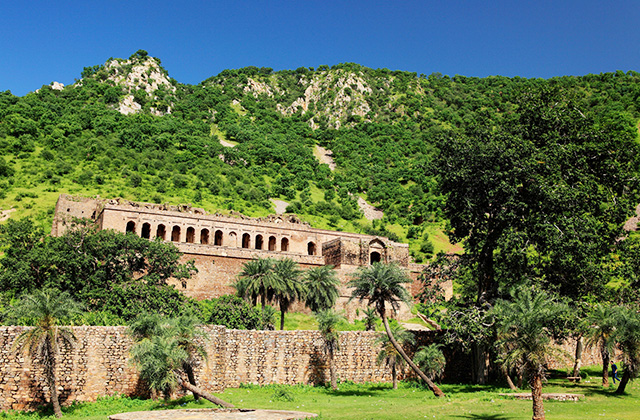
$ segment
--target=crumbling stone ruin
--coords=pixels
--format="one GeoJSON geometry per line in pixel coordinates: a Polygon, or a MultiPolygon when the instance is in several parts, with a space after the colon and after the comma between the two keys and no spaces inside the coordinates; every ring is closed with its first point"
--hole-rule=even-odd
{"type": "MultiPolygon", "coordinates": [[[[246,262],[255,257],[290,258],[297,262],[302,269],[325,265],[333,265],[342,284],[336,310],[343,310],[348,317],[353,318],[358,303],[347,303],[350,294],[345,284],[359,267],[368,265],[374,262],[396,263],[405,268],[413,281],[410,287],[411,293],[417,293],[421,286],[417,279],[424,266],[412,263],[407,244],[396,243],[384,237],[312,228],[293,215],[271,215],[265,218],[250,218],[237,213],[230,216],[218,214],[209,214],[202,209],[185,205],[175,206],[163,204],[139,203],[121,199],[82,198],[61,194],[56,205],[52,231],[54,236],[63,234],[72,218],[88,218],[94,221],[100,229],[113,229],[120,232],[130,232],[145,238],[172,241],[183,255],[183,261],[194,260],[198,271],[189,281],[174,285],[189,296],[202,300],[236,292],[231,285],[246,262]]],[[[450,297],[453,289],[449,283],[445,288],[445,296],[450,297]]],[[[406,307],[400,317],[409,315],[406,307]]]]}

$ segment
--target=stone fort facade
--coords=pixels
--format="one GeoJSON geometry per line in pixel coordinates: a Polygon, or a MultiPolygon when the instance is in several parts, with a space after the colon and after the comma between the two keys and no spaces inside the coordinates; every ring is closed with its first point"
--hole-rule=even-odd
{"type": "MultiPolygon", "coordinates": [[[[348,304],[349,292],[345,284],[358,268],[375,262],[396,263],[405,269],[413,281],[409,288],[414,295],[422,286],[417,279],[424,266],[412,263],[407,244],[396,243],[384,237],[312,228],[292,215],[271,215],[265,218],[251,218],[240,215],[209,214],[202,209],[184,205],[180,206],[132,202],[128,200],[75,197],[62,194],[57,201],[51,235],[57,236],[62,235],[73,218],[88,218],[94,221],[100,229],[111,229],[121,232],[130,232],[147,239],[159,238],[173,243],[183,255],[183,261],[193,260],[198,271],[186,282],[174,285],[187,295],[197,299],[206,299],[234,293],[235,289],[231,285],[246,262],[256,257],[289,258],[297,262],[302,269],[326,265],[333,265],[342,284],[336,310],[344,310],[351,319],[355,314],[356,303],[348,304]]],[[[452,292],[451,285],[445,285],[445,293],[449,298],[452,292]]]]}

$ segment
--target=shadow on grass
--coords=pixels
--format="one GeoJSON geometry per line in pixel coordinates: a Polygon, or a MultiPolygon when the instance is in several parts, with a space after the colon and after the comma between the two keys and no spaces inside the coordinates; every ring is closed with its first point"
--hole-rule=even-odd
{"type": "Polygon", "coordinates": [[[453,416],[456,417],[465,419],[484,420],[506,420],[514,418],[503,414],[464,414],[466,415],[453,416]]]}

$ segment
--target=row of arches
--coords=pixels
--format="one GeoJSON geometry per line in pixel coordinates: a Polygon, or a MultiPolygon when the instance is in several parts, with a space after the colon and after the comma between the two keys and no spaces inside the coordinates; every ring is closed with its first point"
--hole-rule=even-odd
{"type": "MultiPolygon", "coordinates": [[[[274,236],[270,236],[266,238],[261,234],[256,234],[252,240],[250,233],[244,233],[241,238],[240,246],[246,249],[250,249],[289,252],[289,239],[285,237],[280,239],[278,248],[278,239],[274,236]]],[[[153,233],[150,223],[144,222],[139,233],[141,237],[147,239],[154,237],[159,238],[165,241],[169,238],[173,242],[181,242],[182,226],[173,225],[170,232],[164,224],[159,224],[153,233]]],[[[209,229],[203,228],[197,233],[194,227],[187,227],[184,243],[197,243],[207,245],[211,244],[211,233],[209,229]]],[[[222,230],[216,230],[213,234],[213,245],[218,246],[223,246],[238,247],[238,238],[236,232],[230,232],[225,239],[222,230]]],[[[317,248],[314,242],[309,242],[307,246],[308,255],[317,255],[317,248]]],[[[135,221],[129,221],[126,226],[126,232],[137,234],[135,221]]]]}

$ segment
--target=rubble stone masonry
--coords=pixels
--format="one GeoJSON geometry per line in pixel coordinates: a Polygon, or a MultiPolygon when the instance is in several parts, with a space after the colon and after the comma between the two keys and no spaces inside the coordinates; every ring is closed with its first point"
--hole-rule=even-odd
{"type": "MultiPolygon", "coordinates": [[[[205,326],[207,338],[205,344],[208,357],[197,366],[196,373],[198,385],[211,392],[221,392],[227,387],[236,387],[243,383],[260,384],[315,384],[329,381],[329,369],[323,348],[323,341],[318,331],[279,331],[229,330],[221,326],[205,326]]],[[[76,401],[95,401],[98,397],[119,394],[134,396],[146,396],[147,388],[139,378],[136,368],[129,361],[129,352],[133,343],[128,335],[126,327],[86,327],[71,327],[76,339],[75,346],[61,350],[57,367],[58,388],[62,405],[76,401]]],[[[28,327],[2,326],[0,330],[0,410],[24,410],[33,409],[48,400],[48,392],[41,365],[13,348],[16,337],[28,327]]],[[[390,370],[375,363],[381,345],[376,341],[380,332],[351,331],[340,333],[340,349],[335,356],[338,379],[359,382],[391,382],[390,370]]],[[[465,380],[464,373],[468,373],[468,361],[464,355],[456,355],[444,349],[448,359],[446,375],[449,379],[465,380]]],[[[583,365],[598,364],[600,360],[598,350],[586,348],[582,360],[583,365]]],[[[437,332],[416,332],[418,343],[430,344],[437,332]]],[[[548,366],[559,369],[567,368],[573,361],[551,360],[548,366]]],[[[575,343],[568,342],[563,347],[570,353],[575,343]]]]}

